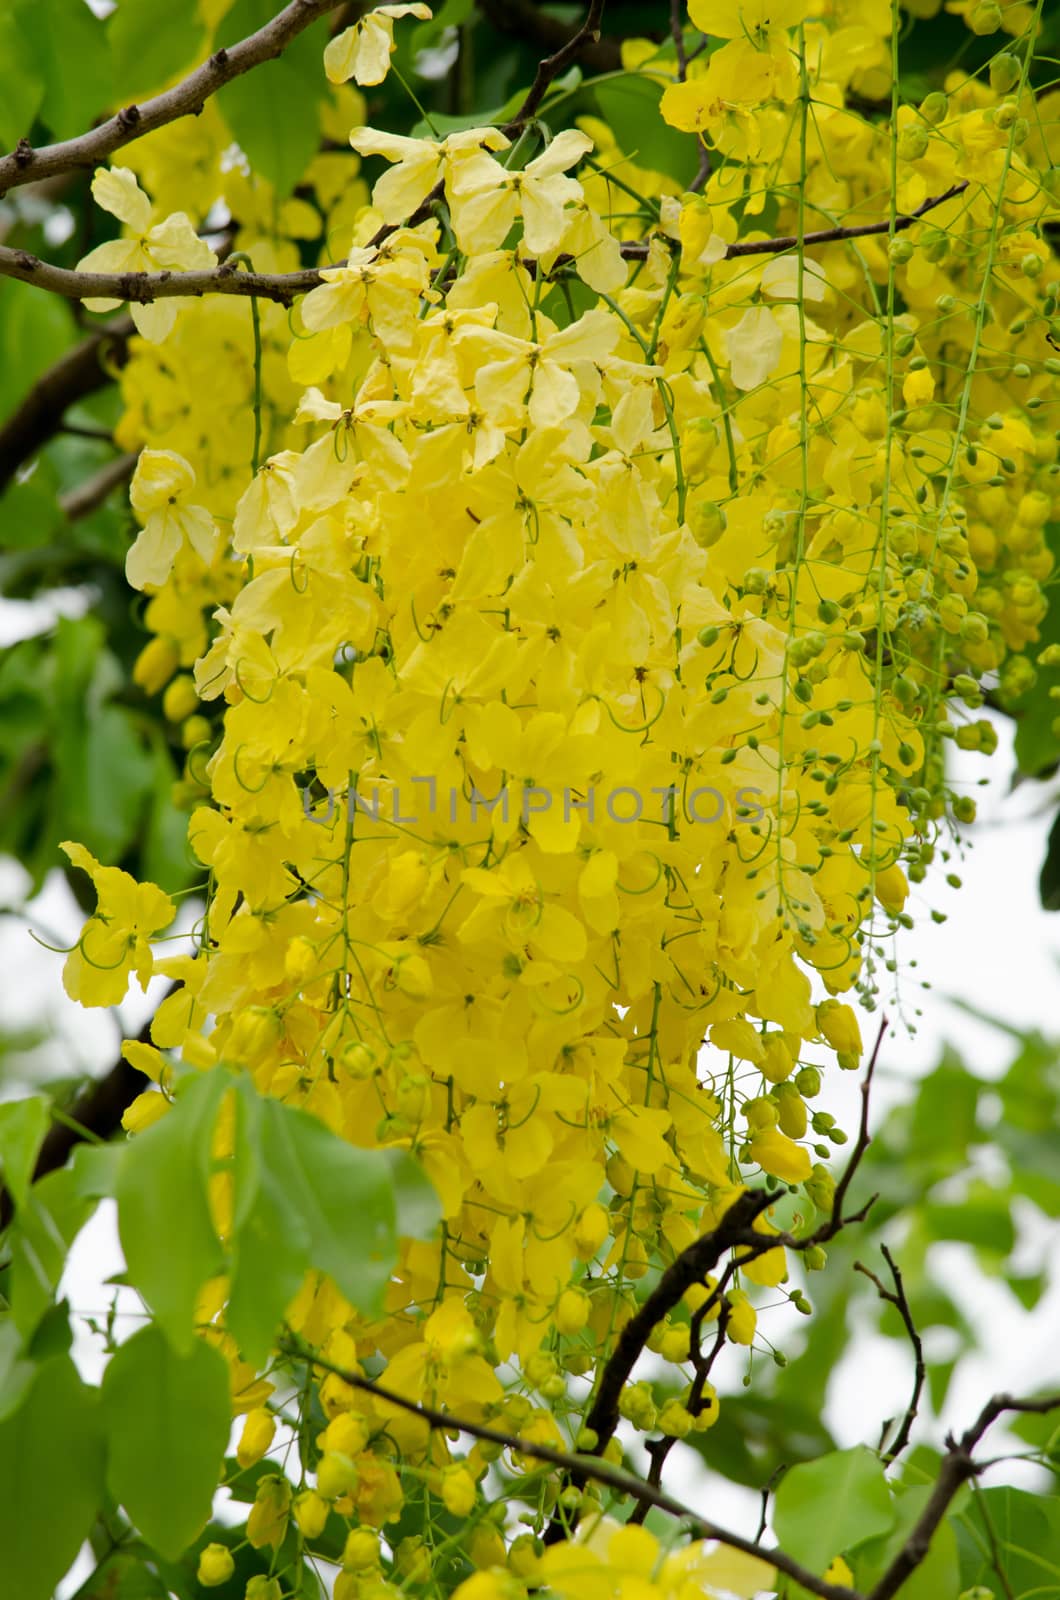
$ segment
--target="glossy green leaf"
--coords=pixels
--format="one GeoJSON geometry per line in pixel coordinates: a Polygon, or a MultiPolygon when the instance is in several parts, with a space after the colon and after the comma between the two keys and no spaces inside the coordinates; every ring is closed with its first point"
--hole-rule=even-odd
{"type": "Polygon", "coordinates": [[[123,103],[159,90],[193,62],[203,37],[196,0],[168,0],[163,8],[152,0],[119,0],[119,4],[108,20],[107,30],[112,56],[117,96],[123,103]]]}
{"type": "Polygon", "coordinates": [[[66,139],[85,131],[111,104],[113,92],[110,57],[104,27],[83,0],[16,0],[15,15],[45,85],[40,114],[56,139],[66,139]]]}
{"type": "Polygon", "coordinates": [[[73,1562],[101,1504],[104,1490],[104,1447],[96,1393],[85,1386],[68,1356],[61,1356],[44,1364],[18,1410],[0,1423],[0,1544],[3,1592],[16,1600],[51,1600],[55,1585],[73,1562]]]}
{"type": "MultiPolygon", "coordinates": [[[[280,199],[287,196],[298,181],[319,144],[318,109],[327,87],[321,62],[326,36],[320,27],[311,27],[295,38],[282,55],[227,85],[217,96],[218,105],[233,136],[246,155],[253,170],[275,185],[280,199]]],[[[219,27],[215,42],[218,47],[229,45],[256,31],[277,13],[273,0],[236,0],[219,27]]]]}
{"type": "Polygon", "coordinates": [[[157,1326],[147,1326],[122,1345],[107,1367],[102,1386],[102,1402],[108,1448],[107,1483],[143,1536],[166,1557],[174,1560],[193,1541],[208,1521],[230,1431],[231,1415],[227,1366],[219,1351],[195,1338],[187,1354],[178,1354],[157,1326]]]}
{"type": "Polygon", "coordinates": [[[4,8],[0,13],[0,147],[5,151],[13,148],[20,138],[28,137],[44,94],[44,78],[37,65],[36,56],[16,14],[4,8]]]}
{"type": "Polygon", "coordinates": [[[22,1205],[30,1183],[36,1158],[49,1123],[49,1102],[42,1096],[31,1096],[0,1103],[0,1176],[17,1205],[22,1205]]]}
{"type": "MultiPolygon", "coordinates": [[[[35,380],[57,360],[70,341],[76,327],[69,306],[29,285],[11,280],[0,281],[0,411],[4,418],[16,408],[35,380]]],[[[4,499],[4,545],[8,544],[7,503],[4,499]]]]}
{"type": "Polygon", "coordinates": [[[142,1295],[177,1350],[187,1353],[194,1345],[193,1320],[196,1301],[203,1284],[222,1267],[223,1259],[208,1202],[211,1142],[221,1097],[232,1080],[219,1070],[188,1081],[170,1113],[132,1140],[125,1149],[116,1184],[120,1237],[131,1282],[142,1295]]]}
{"type": "Polygon", "coordinates": [[[859,1445],[792,1468],[781,1480],[774,1500],[773,1525],[780,1546],[810,1569],[822,1573],[836,1555],[849,1552],[866,1540],[887,1532],[895,1522],[895,1511],[883,1469],[874,1451],[859,1445]]]}

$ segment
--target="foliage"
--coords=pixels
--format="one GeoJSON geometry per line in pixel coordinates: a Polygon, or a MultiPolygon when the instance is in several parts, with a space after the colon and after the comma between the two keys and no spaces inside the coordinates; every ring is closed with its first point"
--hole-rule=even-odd
{"type": "Polygon", "coordinates": [[[744,1596],[1047,1591],[1060,1566],[1055,1496],[979,1481],[986,1430],[1011,1416],[1048,1467],[1056,1396],[991,1400],[941,1452],[908,1448],[926,1387],[936,1409],[976,1331],[930,1270],[936,1242],[964,1244],[1027,1305],[1044,1283],[1013,1264],[1017,1199],[1054,1216],[1055,1048],[1036,1038],[991,1089],[948,1057],[870,1141],[871,1055],[850,1000],[872,1017],[909,892],[975,811],[947,782],[946,744],[991,753],[986,697],[1020,715],[1020,759],[1036,772],[1053,760],[1050,580],[1058,505],[1055,221],[1060,197],[1060,98],[1048,76],[1057,21],[1025,1],[849,7],[844,0],[691,0],[688,10],[615,5],[618,28],[499,3],[336,8],[318,0],[174,4],[161,22],[143,0],[94,20],[76,0],[48,0],[3,18],[12,155],[0,161],[14,243],[0,245],[0,337],[29,389],[0,433],[9,594],[91,584],[92,611],[27,640],[3,664],[5,843],[40,883],[61,849],[88,920],[62,971],[71,999],[108,1007],[162,975],[171,989],[123,1059],[145,1085],[121,1118],[130,1139],[50,1153],[45,1099],[0,1108],[0,1153],[9,1214],[0,1341],[0,1516],[12,1590],[45,1600],[87,1537],[98,1564],[83,1592],[288,1599],[333,1584],[335,1599],[744,1596]],[[819,1417],[860,1283],[911,1348],[912,1400],[880,1437],[838,1449],[819,1417]],[[123,1340],[111,1316],[100,1388],[78,1375],[61,1278],[74,1239],[102,1201],[112,1202],[143,1326],[123,1340]],[[675,1449],[764,1494],[761,1529],[735,1532],[672,1497],[664,1470],[675,1449]],[[847,1130],[823,1106],[840,1073],[861,1071],[862,1117],[847,1130]],[[769,1334],[783,1308],[814,1318],[806,1350],[791,1364],[769,1334]],[[71,350],[75,322],[50,292],[107,319],[71,350]],[[745,1348],[747,1396],[717,1390],[745,1348]],[[942,1326],[956,1337],[940,1364],[920,1336],[942,1326]],[[883,1267],[850,1260],[879,1234],[883,1267]]]}

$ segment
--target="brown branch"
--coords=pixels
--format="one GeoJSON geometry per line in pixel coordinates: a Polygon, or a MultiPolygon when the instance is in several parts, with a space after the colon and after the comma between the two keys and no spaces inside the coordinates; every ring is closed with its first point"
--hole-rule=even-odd
{"type": "MultiPolygon", "coordinates": [[[[23,250],[0,246],[0,274],[37,286],[71,300],[110,299],[143,304],[160,299],[218,294],[263,298],[289,307],[296,297],[324,283],[322,272],[342,265],[283,274],[266,274],[238,271],[227,263],[214,269],[149,273],[89,273],[56,267],[23,250]]],[[[729,244],[724,259],[763,253],[781,253],[793,248],[892,232],[891,221],[834,228],[804,235],[801,241],[794,235],[729,244]]],[[[896,232],[908,227],[933,208],[966,189],[966,180],[940,196],[929,198],[913,213],[895,218],[892,226],[896,232]]],[[[442,185],[436,187],[408,221],[410,227],[425,219],[433,203],[442,198],[442,185]]],[[[628,260],[645,260],[649,247],[647,243],[635,242],[620,245],[621,256],[628,260]]],[[[384,225],[370,242],[377,246],[395,230],[395,225],[384,225]]],[[[569,265],[571,257],[558,256],[555,267],[569,265]]],[[[518,127],[518,119],[506,126],[509,131],[518,127]]]]}
{"type": "MultiPolygon", "coordinates": [[[[572,40],[572,32],[569,26],[539,9],[531,0],[478,0],[479,7],[488,21],[497,31],[529,44],[545,53],[554,54],[567,46],[572,40]]],[[[621,69],[620,42],[615,38],[582,36],[576,55],[592,73],[606,73],[621,69]]]]}
{"type": "MultiPolygon", "coordinates": [[[[731,1309],[729,1302],[721,1298],[737,1268],[736,1260],[730,1260],[717,1283],[690,1319],[690,1360],[695,1373],[686,1407],[691,1416],[698,1417],[705,1408],[704,1392],[710,1372],[724,1345],[731,1309]],[[721,1300],[714,1342],[709,1356],[703,1357],[700,1341],[703,1323],[709,1311],[717,1304],[721,1300]]],[[[654,1486],[661,1485],[663,1468],[677,1438],[664,1435],[648,1442],[645,1448],[651,1463],[647,1481],[654,1486]]],[[[631,1523],[643,1521],[649,1508],[644,1503],[630,1519],[631,1523]]]]}
{"type": "MultiPolygon", "coordinates": [[[[728,1250],[745,1236],[758,1216],[778,1198],[768,1190],[744,1191],[728,1209],[715,1229],[703,1235],[679,1255],[663,1273],[657,1285],[622,1330],[601,1375],[599,1386],[584,1423],[598,1437],[592,1453],[600,1455],[613,1435],[619,1419],[618,1403],[623,1389],[655,1326],[677,1305],[691,1285],[702,1284],[728,1250]]],[[[756,1235],[758,1239],[773,1247],[774,1236],[756,1235]]]]}
{"type": "Polygon", "coordinates": [[[778,1549],[764,1550],[757,1544],[704,1518],[666,1492],[652,1486],[629,1471],[592,1456],[574,1454],[451,1414],[428,1404],[415,1401],[353,1371],[332,1364],[295,1338],[280,1342],[280,1352],[333,1375],[354,1388],[421,1418],[429,1428],[463,1433],[560,1468],[572,1477],[577,1473],[685,1521],[698,1537],[719,1542],[771,1565],[824,1600],[860,1600],[856,1590],[826,1582],[778,1549]]]}
{"type": "Polygon", "coordinates": [[[678,81],[684,82],[687,77],[687,56],[684,39],[684,0],[670,0],[670,29],[675,49],[678,81]]]}
{"type": "Polygon", "coordinates": [[[591,0],[585,21],[554,53],[540,61],[531,87],[516,114],[504,127],[503,131],[509,136],[519,132],[536,113],[544,98],[551,83],[568,65],[572,64],[587,44],[598,42],[605,0],[591,0]]]}
{"type": "Polygon", "coordinates": [[[139,457],[139,452],[124,453],[103,466],[88,479],[59,497],[59,507],[69,521],[75,521],[89,515],[103,503],[112,491],[131,477],[139,457]]]}
{"type": "Polygon", "coordinates": [[[905,1542],[868,1596],[866,1600],[890,1600],[928,1553],[931,1539],[952,1501],[963,1484],[976,1477],[986,1464],[974,1462],[972,1453],[989,1426],[1007,1411],[1042,1414],[1060,1408],[1060,1393],[1035,1400],[1022,1400],[1003,1394],[994,1397],[985,1405],[975,1423],[958,1439],[949,1438],[936,1483],[923,1512],[905,1542]]]}
{"type": "Polygon", "coordinates": [[[35,149],[23,138],[12,153],[0,159],[0,197],[13,188],[105,161],[115,151],[162,126],[188,115],[201,113],[206,100],[231,81],[264,62],[278,57],[292,40],[319,17],[334,9],[339,0],[294,0],[259,30],[229,47],[218,50],[177,85],[139,104],[128,105],[100,125],[75,138],[35,149]]]}
{"type": "Polygon", "coordinates": [[[309,269],[291,273],[270,275],[243,271],[226,263],[216,268],[187,271],[173,270],[119,273],[87,272],[57,267],[26,251],[0,246],[0,276],[15,278],[71,300],[99,298],[142,304],[173,297],[198,297],[208,293],[263,298],[289,307],[297,296],[325,282],[318,270],[309,269]]]}
{"type": "MultiPolygon", "coordinates": [[[[969,186],[969,180],[962,180],[938,196],[927,197],[913,212],[899,214],[895,218],[874,223],[846,225],[808,232],[801,237],[797,235],[778,236],[760,240],[738,241],[728,245],[723,260],[753,255],[781,253],[788,250],[876,235],[904,232],[932,210],[963,193],[969,186]]],[[[636,242],[623,245],[622,253],[625,259],[646,259],[650,248],[647,242],[636,242]]]]}
{"type": "Polygon", "coordinates": [[[893,1280],[894,1289],[889,1291],[876,1274],[859,1262],[854,1262],[854,1270],[862,1274],[874,1284],[881,1299],[895,1307],[904,1325],[914,1353],[914,1378],[912,1394],[897,1435],[883,1458],[884,1465],[892,1464],[906,1447],[917,1415],[926,1375],[926,1370],[921,1339],[913,1318],[899,1268],[887,1246],[882,1244],[881,1250],[893,1280]]]}
{"type": "Polygon", "coordinates": [[[849,1221],[858,1220],[854,1217],[843,1219],[843,1208],[848,1190],[870,1144],[869,1120],[871,1088],[883,1041],[888,1025],[888,1018],[884,1015],[881,1020],[864,1079],[861,1085],[861,1111],[858,1134],[853,1150],[835,1191],[831,1216],[801,1247],[805,1249],[811,1245],[827,1242],[849,1221]]]}
{"type": "MultiPolygon", "coordinates": [[[[123,1114],[149,1083],[148,1078],[121,1056],[103,1076],[88,1083],[69,1108],[63,1108],[67,1121],[54,1121],[42,1143],[33,1172],[33,1182],[64,1166],[73,1149],[82,1142],[98,1140],[105,1141],[113,1137],[121,1127],[123,1114]]],[[[14,1213],[13,1202],[6,1188],[0,1186],[0,1230],[8,1225],[14,1213]]],[[[151,1017],[146,1021],[137,1036],[138,1042],[150,1042],[151,1017]]],[[[173,993],[176,985],[171,985],[164,998],[173,993]]]]}
{"type": "Polygon", "coordinates": [[[107,364],[122,365],[126,357],[128,340],[134,328],[129,316],[122,315],[96,330],[65,354],[35,382],[10,418],[0,426],[0,494],[15,475],[58,430],[67,408],[103,387],[110,379],[107,364]]]}

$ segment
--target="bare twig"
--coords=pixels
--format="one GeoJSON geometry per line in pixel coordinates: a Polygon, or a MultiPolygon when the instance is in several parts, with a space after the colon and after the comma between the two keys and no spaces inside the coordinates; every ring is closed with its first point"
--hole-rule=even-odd
{"type": "Polygon", "coordinates": [[[552,81],[575,60],[586,43],[598,41],[605,0],[591,0],[586,19],[579,29],[553,54],[540,61],[531,87],[515,116],[505,125],[503,131],[510,136],[520,131],[535,114],[542,102],[552,81]]]}
{"type": "Polygon", "coordinates": [[[871,1086],[888,1024],[887,1016],[882,1016],[864,1079],[861,1085],[861,1111],[858,1135],[850,1157],[836,1188],[831,1216],[812,1237],[812,1243],[825,1243],[844,1226],[843,1208],[850,1185],[871,1142],[869,1119],[871,1086]]]}
{"type": "Polygon", "coordinates": [[[562,1468],[571,1478],[578,1474],[659,1509],[686,1522],[697,1537],[717,1541],[771,1565],[824,1600],[860,1600],[855,1590],[825,1581],[779,1550],[766,1550],[740,1535],[707,1520],[672,1496],[622,1468],[597,1458],[570,1453],[479,1423],[464,1419],[422,1402],[416,1402],[356,1372],[331,1364],[294,1337],[280,1342],[280,1352],[336,1376],[350,1386],[422,1419],[430,1429],[448,1430],[491,1442],[518,1454],[562,1468]]]}
{"type": "Polygon", "coordinates": [[[130,317],[122,315],[96,330],[65,354],[35,382],[8,420],[0,426],[0,493],[5,488],[19,468],[33,456],[57,431],[68,408],[110,381],[109,365],[121,365],[126,358],[128,338],[134,329],[130,317]]]}
{"type": "Polygon", "coordinates": [[[876,1274],[859,1262],[855,1262],[854,1270],[862,1274],[874,1284],[881,1299],[895,1307],[904,1325],[914,1353],[914,1378],[912,1394],[898,1432],[883,1459],[885,1465],[891,1465],[908,1445],[913,1424],[917,1416],[926,1375],[926,1370],[921,1339],[913,1318],[900,1271],[888,1247],[882,1244],[881,1250],[891,1275],[894,1287],[889,1291],[876,1274]]]}
{"type": "Polygon", "coordinates": [[[186,116],[200,113],[207,99],[228,83],[262,63],[280,56],[289,43],[315,20],[334,9],[339,0],[293,0],[259,30],[226,49],[219,49],[177,85],[139,104],[127,105],[102,124],[72,139],[35,149],[23,138],[12,153],[0,159],[0,196],[16,187],[103,162],[117,150],[160,127],[186,116]]]}
{"type": "Polygon", "coordinates": [[[684,82],[687,77],[687,57],[684,39],[684,0],[670,0],[670,29],[675,48],[678,81],[684,82]]]}
{"type": "MultiPolygon", "coordinates": [[[[809,232],[800,237],[796,235],[777,236],[761,240],[738,241],[728,245],[723,259],[731,259],[753,255],[781,253],[789,250],[864,237],[904,232],[932,210],[955,198],[968,188],[968,180],[961,180],[939,195],[928,197],[913,212],[900,214],[894,218],[874,223],[845,225],[809,232]]],[[[627,259],[647,259],[649,243],[634,242],[623,246],[622,255],[627,259]]]]}
{"type": "MultiPolygon", "coordinates": [[[[494,28],[547,53],[554,53],[567,44],[571,37],[570,26],[541,9],[530,0],[478,0],[479,8],[494,28]]],[[[605,36],[594,39],[584,38],[578,48],[578,58],[593,74],[619,70],[621,66],[620,42],[617,38],[605,36]]]]}
{"type": "Polygon", "coordinates": [[[935,1485],[921,1515],[905,1542],[868,1596],[866,1600],[890,1600],[927,1554],[932,1537],[961,1486],[981,1472],[986,1464],[974,1462],[972,1453],[989,1427],[1007,1411],[1043,1414],[1060,1408],[1060,1393],[1033,1400],[1022,1400],[1003,1393],[992,1398],[983,1408],[975,1422],[958,1440],[950,1437],[935,1485]]]}
{"type": "Polygon", "coordinates": [[[131,477],[139,457],[139,452],[128,452],[107,463],[84,482],[59,497],[59,506],[69,521],[75,521],[88,515],[104,502],[112,491],[131,477]]]}

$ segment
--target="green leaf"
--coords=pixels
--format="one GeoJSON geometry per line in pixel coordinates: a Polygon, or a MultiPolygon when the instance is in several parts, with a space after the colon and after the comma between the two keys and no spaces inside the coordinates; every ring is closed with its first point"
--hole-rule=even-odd
{"type": "Polygon", "coordinates": [[[282,1154],[271,1117],[262,1100],[248,1092],[240,1098],[235,1167],[235,1204],[230,1295],[226,1322],[246,1360],[258,1365],[270,1349],[278,1323],[299,1289],[310,1264],[310,1233],[308,1223],[286,1193],[282,1154]]]}
{"type": "Polygon", "coordinates": [[[396,1227],[399,1236],[419,1240],[427,1240],[431,1238],[442,1217],[440,1201],[436,1190],[420,1164],[405,1151],[384,1151],[389,1164],[396,1208],[396,1227]]]}
{"type": "Polygon", "coordinates": [[[4,1593],[22,1600],[51,1600],[55,1585],[72,1564],[102,1502],[104,1487],[104,1449],[96,1394],[84,1385],[68,1355],[44,1363],[19,1410],[0,1424],[0,1548],[2,1552],[4,1593]]]}
{"type": "Polygon", "coordinates": [[[1035,1600],[1054,1600],[1060,1593],[1060,1499],[1007,1486],[975,1491],[957,1523],[960,1552],[960,1580],[953,1590],[982,1585],[997,1590],[997,1575],[992,1550],[996,1543],[999,1564],[1005,1575],[1005,1590],[1015,1600],[1034,1594],[1035,1600]]]}
{"type": "Polygon", "coordinates": [[[208,1522],[229,1436],[231,1417],[227,1365],[217,1349],[196,1339],[186,1355],[178,1354],[157,1326],[147,1326],[122,1345],[107,1367],[102,1384],[102,1403],[108,1446],[107,1484],[145,1538],[166,1558],[175,1560],[208,1522]]]}
{"type": "Polygon", "coordinates": [[[11,1306],[15,1324],[25,1337],[30,1337],[49,1307],[65,1266],[70,1247],[96,1206],[95,1200],[82,1194],[73,1168],[65,1168],[48,1174],[30,1188],[24,1204],[16,1214],[10,1233],[11,1263],[11,1306]]]}
{"type": "Polygon", "coordinates": [[[37,67],[35,55],[17,18],[11,11],[0,12],[0,149],[11,150],[21,137],[28,137],[44,93],[44,79],[37,67]]]}
{"type": "MultiPolygon", "coordinates": [[[[66,303],[27,284],[7,280],[0,284],[0,413],[5,417],[15,410],[34,381],[58,359],[70,342],[76,326],[66,303]]],[[[34,542],[23,537],[17,528],[8,527],[6,497],[4,507],[4,543],[13,545],[34,542]]]]}
{"type": "MultiPolygon", "coordinates": [[[[229,1325],[247,1359],[258,1361],[268,1352],[277,1325],[310,1267],[327,1272],[354,1306],[369,1314],[377,1312],[396,1260],[398,1232],[392,1161],[384,1152],[354,1148],[308,1114],[257,1094],[248,1081],[241,1080],[240,1133],[237,1139],[235,1216],[229,1325]]],[[[428,1211],[423,1190],[403,1174],[410,1226],[434,1225],[436,1214],[428,1211]]]]}
{"type": "Polygon", "coordinates": [[[821,1574],[837,1554],[849,1552],[864,1541],[888,1531],[895,1522],[895,1511],[883,1469],[874,1451],[859,1445],[792,1468],[781,1480],[774,1500],[773,1525],[780,1547],[811,1570],[821,1574]]]}
{"type": "MultiPolygon", "coordinates": [[[[227,85],[216,97],[219,108],[234,137],[246,155],[252,168],[275,185],[280,199],[289,195],[319,147],[318,107],[327,89],[322,63],[325,38],[320,27],[311,27],[295,38],[278,60],[267,62],[227,85]]],[[[256,31],[276,15],[274,0],[236,0],[217,31],[215,48],[225,47],[256,31]]]]}
{"type": "Polygon", "coordinates": [[[610,126],[621,149],[637,166],[666,174],[682,184],[690,183],[698,169],[697,140],[667,125],[658,111],[664,87],[663,83],[639,73],[619,74],[587,86],[596,102],[599,114],[610,126]]]}
{"type": "MultiPolygon", "coordinates": [[[[932,1493],[932,1485],[919,1485],[902,1491],[897,1498],[895,1525],[888,1536],[864,1543],[853,1558],[855,1584],[864,1591],[870,1589],[906,1542],[932,1493]]],[[[902,1600],[934,1600],[943,1595],[956,1595],[960,1587],[956,1536],[952,1525],[945,1519],[933,1534],[926,1557],[901,1587],[902,1600]]]]}
{"type": "Polygon", "coordinates": [[[28,1190],[37,1156],[49,1122],[49,1102],[41,1095],[0,1103],[0,1170],[5,1184],[17,1206],[23,1203],[28,1190]]]}
{"type": "Polygon", "coordinates": [[[212,1071],[187,1081],[173,1108],[160,1121],[135,1137],[125,1148],[116,1183],[120,1237],[130,1281],[143,1296],[176,1349],[186,1353],[194,1345],[193,1317],[200,1288],[222,1267],[222,1254],[208,1203],[211,1145],[221,1097],[232,1081],[223,1071],[212,1071]]]}
{"type": "Polygon", "coordinates": [[[328,1273],[357,1310],[376,1315],[397,1256],[396,1209],[388,1160],[381,1151],[356,1148],[330,1131],[322,1122],[307,1113],[266,1098],[262,1103],[266,1132],[262,1158],[267,1165],[274,1158],[289,1210],[306,1225],[313,1266],[328,1273]]]}
{"type": "Polygon", "coordinates": [[[85,131],[112,102],[111,64],[104,27],[83,0],[16,0],[15,15],[45,86],[40,114],[56,139],[65,139],[85,131]]]}
{"type": "Polygon", "coordinates": [[[1015,1230],[1010,1206],[1006,1195],[985,1186],[972,1188],[960,1203],[946,1204],[936,1203],[925,1206],[923,1212],[925,1227],[935,1240],[967,1243],[1003,1256],[1008,1255],[1015,1245],[1015,1230]]]}
{"type": "Polygon", "coordinates": [[[118,99],[123,102],[137,99],[161,88],[193,62],[202,40],[203,29],[198,17],[197,0],[167,0],[165,7],[159,7],[154,0],[120,0],[117,10],[108,19],[107,30],[112,56],[118,99]]]}
{"type": "Polygon", "coordinates": [[[23,1341],[13,1319],[5,1316],[0,1322],[0,1422],[19,1408],[28,1389],[36,1375],[36,1367],[32,1361],[25,1358],[23,1352],[23,1341]]]}

